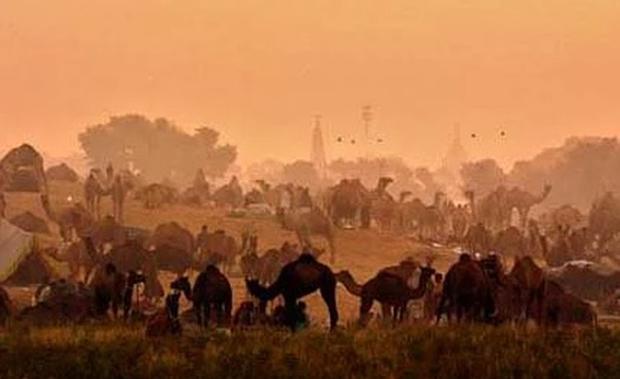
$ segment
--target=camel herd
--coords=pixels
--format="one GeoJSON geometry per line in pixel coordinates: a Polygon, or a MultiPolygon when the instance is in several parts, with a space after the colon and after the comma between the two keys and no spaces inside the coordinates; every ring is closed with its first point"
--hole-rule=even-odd
{"type": "MultiPolygon", "coordinates": [[[[192,186],[181,192],[166,184],[140,185],[129,171],[115,172],[111,165],[106,171],[92,170],[84,183],[85,207],[77,202],[51,203],[43,173],[33,169],[36,178],[41,177],[40,202],[49,219],[57,224],[63,243],[42,252],[54,259],[68,263],[71,275],[65,280],[49,281],[41,285],[36,304],[23,310],[20,316],[27,319],[55,312],[74,322],[107,317],[110,309],[114,315],[122,308],[124,317],[131,317],[136,287],[143,287],[146,299],[164,299],[164,308],[146,321],[148,335],[179,333],[185,316],[178,308],[182,296],[192,303],[194,318],[199,325],[274,323],[295,329],[303,315],[301,298],[318,291],[326,304],[332,329],[339,323],[336,289],[338,283],[359,300],[359,324],[366,325],[370,322],[373,303],[381,304],[382,318],[396,323],[408,320],[410,302],[424,300],[426,320],[465,322],[498,323],[534,321],[542,325],[595,324],[596,314],[590,305],[565,289],[565,284],[544,272],[531,256],[554,264],[557,256],[584,254],[594,242],[611,241],[613,237],[599,238],[561,224],[546,234],[541,225],[530,217],[531,209],[549,196],[552,188],[546,185],[538,196],[521,189],[500,187],[477,199],[473,191],[465,191],[468,204],[458,204],[439,191],[429,205],[404,190],[397,201],[388,191],[393,179],[380,177],[374,189],[368,189],[357,179],[343,179],[337,184],[311,196],[309,188],[291,184],[271,185],[263,180],[256,181],[256,187],[245,193],[236,177],[214,191],[199,171],[192,186]],[[444,275],[438,272],[430,259],[425,266],[409,260],[378,270],[375,276],[360,285],[349,271],[334,272],[318,258],[326,252],[315,246],[311,238],[320,234],[327,240],[330,264],[336,261],[336,235],[342,229],[373,228],[414,238],[417,242],[462,248],[471,253],[463,253],[444,275]],[[239,241],[224,230],[210,230],[206,225],[196,234],[175,222],[162,223],[151,231],[124,225],[124,200],[132,190],[134,198],[150,210],[178,202],[191,206],[214,206],[232,209],[265,203],[272,211],[281,228],[295,232],[298,241],[259,252],[257,235],[245,232],[239,241]],[[246,279],[246,289],[256,302],[245,302],[233,313],[233,292],[228,278],[239,271],[246,279]],[[157,278],[161,269],[176,274],[177,279],[165,290],[157,278]],[[101,216],[100,199],[106,196],[112,197],[113,216],[101,216]],[[280,297],[284,305],[267,314],[267,304],[280,297]],[[184,274],[190,270],[199,271],[193,284],[184,274]],[[506,272],[501,257],[514,261],[512,269],[506,272]],[[513,220],[514,209],[518,215],[517,222],[513,220]]],[[[0,291],[0,317],[10,314],[10,298],[0,291]]],[[[11,158],[3,170],[16,176],[17,158],[11,158]]],[[[0,191],[0,217],[7,204],[0,191]]]]}

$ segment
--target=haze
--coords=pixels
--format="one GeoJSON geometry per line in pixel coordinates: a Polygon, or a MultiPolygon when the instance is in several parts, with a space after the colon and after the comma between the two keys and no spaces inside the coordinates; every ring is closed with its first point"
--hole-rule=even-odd
{"type": "Polygon", "coordinates": [[[0,7],[0,150],[28,141],[50,154],[62,155],[79,150],[76,135],[87,125],[105,122],[111,114],[138,113],[151,117],[165,116],[188,130],[204,125],[218,128],[225,141],[238,145],[241,164],[270,157],[283,160],[308,159],[313,114],[320,113],[329,134],[329,157],[358,155],[355,148],[334,143],[336,136],[354,136],[361,131],[361,105],[372,104],[375,112],[374,133],[385,141],[376,148],[379,154],[398,155],[414,164],[438,165],[457,122],[461,124],[470,155],[474,158],[492,156],[506,166],[516,159],[529,157],[548,145],[557,145],[570,135],[616,135],[620,118],[620,5],[617,1],[527,0],[518,2],[437,0],[367,1],[168,1],[124,0],[56,1],[3,0],[0,7]]]}

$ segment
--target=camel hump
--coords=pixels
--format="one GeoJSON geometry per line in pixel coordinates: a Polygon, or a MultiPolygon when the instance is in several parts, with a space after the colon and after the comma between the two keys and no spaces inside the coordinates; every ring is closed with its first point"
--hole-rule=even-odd
{"type": "Polygon", "coordinates": [[[298,261],[304,263],[311,263],[316,262],[316,258],[312,255],[308,253],[304,253],[300,255],[298,261]]]}
{"type": "Polygon", "coordinates": [[[213,274],[220,273],[220,271],[215,265],[211,264],[209,264],[205,269],[205,273],[209,274],[213,274]]]}
{"type": "Polygon", "coordinates": [[[464,263],[471,262],[472,259],[470,254],[464,253],[460,255],[459,259],[459,263],[464,263]]]}

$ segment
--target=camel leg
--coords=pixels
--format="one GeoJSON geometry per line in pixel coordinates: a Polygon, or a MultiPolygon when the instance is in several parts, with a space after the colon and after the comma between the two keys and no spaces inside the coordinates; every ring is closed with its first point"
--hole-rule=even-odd
{"type": "Polygon", "coordinates": [[[382,303],[384,304],[381,304],[382,310],[382,317],[385,321],[386,320],[392,317],[392,311],[391,306],[386,303],[382,303]]]}
{"type": "Polygon", "coordinates": [[[204,313],[204,319],[203,321],[205,329],[209,324],[211,320],[211,312],[212,304],[207,302],[203,305],[204,313]]]}
{"type": "Polygon", "coordinates": [[[297,299],[293,297],[288,297],[290,298],[285,298],[285,308],[286,322],[293,333],[295,330],[296,319],[296,315],[297,299]]]}
{"type": "Polygon", "coordinates": [[[124,294],[123,299],[123,316],[126,321],[129,318],[131,311],[133,296],[133,287],[129,288],[128,288],[124,294]]]}
{"type": "Polygon", "coordinates": [[[370,318],[369,314],[373,304],[373,300],[372,297],[362,295],[360,307],[360,317],[359,321],[360,325],[365,326],[366,326],[370,318]]]}
{"type": "Polygon", "coordinates": [[[332,330],[336,328],[338,322],[339,316],[337,307],[336,302],[336,285],[334,281],[333,285],[322,287],[320,292],[322,297],[327,305],[330,317],[330,327],[332,330]]]}
{"type": "Polygon", "coordinates": [[[203,317],[202,312],[203,314],[203,308],[202,304],[198,303],[196,303],[194,304],[194,308],[196,315],[197,322],[200,328],[201,327],[203,326],[203,321],[202,323],[203,317]]]}
{"type": "Polygon", "coordinates": [[[232,317],[232,299],[227,299],[224,304],[224,325],[228,327],[231,323],[232,317]]]}
{"type": "Polygon", "coordinates": [[[446,300],[447,300],[446,296],[442,295],[440,299],[439,303],[435,311],[436,317],[435,325],[439,324],[443,312],[445,311],[445,312],[447,316],[448,322],[450,322],[450,313],[448,309],[447,311],[445,307],[446,305],[446,300]]]}

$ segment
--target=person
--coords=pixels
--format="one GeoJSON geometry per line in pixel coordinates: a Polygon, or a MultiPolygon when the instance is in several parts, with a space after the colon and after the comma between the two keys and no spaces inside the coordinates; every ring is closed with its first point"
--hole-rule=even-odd
{"type": "Polygon", "coordinates": [[[433,278],[433,281],[429,282],[429,283],[424,299],[424,313],[426,320],[433,321],[437,312],[437,308],[440,302],[443,290],[443,275],[440,273],[436,273],[433,278]]]}
{"type": "Polygon", "coordinates": [[[158,275],[158,266],[156,252],[154,249],[150,249],[147,254],[146,259],[143,266],[146,279],[144,293],[147,303],[153,304],[157,304],[160,299],[164,296],[164,290],[162,285],[159,280],[158,275]]]}
{"type": "Polygon", "coordinates": [[[201,230],[197,235],[196,238],[196,246],[198,247],[198,251],[199,257],[202,252],[202,250],[207,243],[208,241],[209,236],[208,229],[207,225],[202,225],[201,230]]]}

